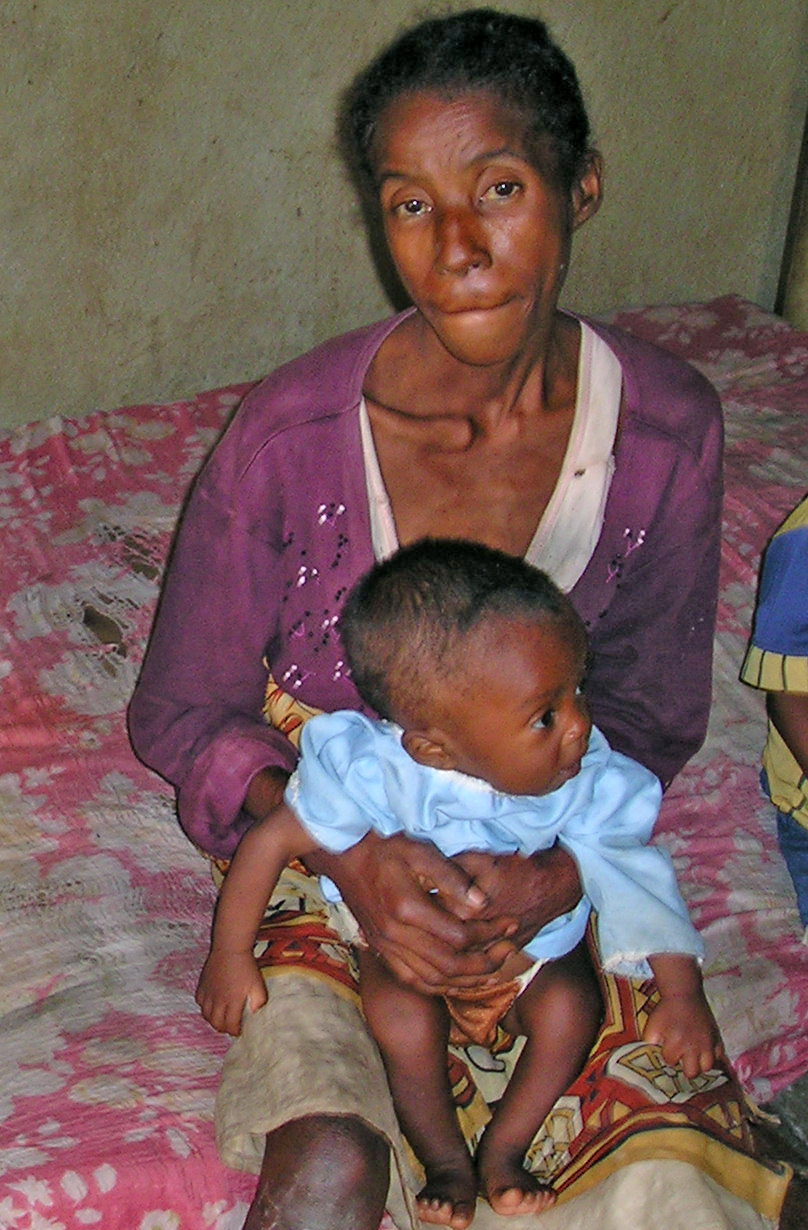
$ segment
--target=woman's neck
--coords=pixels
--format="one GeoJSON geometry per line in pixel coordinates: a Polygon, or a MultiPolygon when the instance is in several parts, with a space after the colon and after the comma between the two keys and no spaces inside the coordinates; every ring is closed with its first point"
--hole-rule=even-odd
{"type": "Polygon", "coordinates": [[[416,312],[387,338],[369,369],[364,386],[365,397],[378,408],[404,418],[444,420],[442,426],[453,436],[451,420],[464,421],[466,430],[458,433],[476,438],[503,430],[527,416],[553,415],[557,410],[568,410],[575,398],[580,330],[577,320],[557,312],[545,338],[538,338],[531,351],[517,355],[508,363],[490,367],[474,366],[461,362],[446,350],[425,319],[416,312]]]}

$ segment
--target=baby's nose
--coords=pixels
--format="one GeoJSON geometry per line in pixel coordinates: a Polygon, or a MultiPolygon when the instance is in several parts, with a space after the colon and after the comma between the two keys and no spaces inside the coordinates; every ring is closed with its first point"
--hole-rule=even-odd
{"type": "Polygon", "coordinates": [[[571,718],[565,734],[565,740],[568,742],[580,742],[585,745],[588,741],[589,736],[591,729],[591,721],[588,714],[581,706],[577,706],[576,711],[571,718]]]}

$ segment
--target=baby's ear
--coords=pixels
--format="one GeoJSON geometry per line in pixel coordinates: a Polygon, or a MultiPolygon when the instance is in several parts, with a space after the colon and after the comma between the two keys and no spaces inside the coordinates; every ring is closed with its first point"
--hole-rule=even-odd
{"type": "Polygon", "coordinates": [[[427,732],[415,730],[406,730],[402,736],[402,744],[405,750],[413,760],[425,766],[440,769],[454,769],[455,761],[446,744],[445,738],[441,732],[431,730],[427,732]]]}

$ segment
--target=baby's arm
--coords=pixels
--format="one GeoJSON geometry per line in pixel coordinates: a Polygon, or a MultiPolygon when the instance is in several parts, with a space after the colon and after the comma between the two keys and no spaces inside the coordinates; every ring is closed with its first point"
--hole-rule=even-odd
{"type": "Polygon", "coordinates": [[[660,1045],[666,1064],[680,1063],[688,1079],[711,1069],[723,1051],[719,1032],[704,994],[700,970],[695,958],[680,954],[659,954],[648,957],[659,990],[660,1002],[651,1012],[643,1034],[644,1041],[660,1045]]]}
{"type": "Polygon", "coordinates": [[[252,953],[256,933],[271,893],[282,870],[292,857],[300,857],[314,848],[315,843],[288,807],[282,804],[247,831],[241,839],[223,884],[216,909],[210,950],[197,986],[196,999],[206,1020],[218,1031],[236,1036],[241,1032],[241,1020],[245,1004],[253,1012],[267,1001],[265,985],[252,953]]]}

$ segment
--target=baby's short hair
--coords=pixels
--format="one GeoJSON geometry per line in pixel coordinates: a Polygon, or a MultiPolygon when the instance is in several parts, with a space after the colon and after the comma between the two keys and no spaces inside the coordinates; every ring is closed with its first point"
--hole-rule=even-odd
{"type": "Polygon", "coordinates": [[[351,590],[340,617],[340,633],[354,682],[363,700],[383,718],[427,722],[434,683],[463,672],[462,640],[490,618],[521,620],[552,620],[569,629],[570,636],[586,641],[583,626],[570,601],[546,574],[521,559],[471,541],[428,538],[420,540],[372,567],[351,590]]]}

